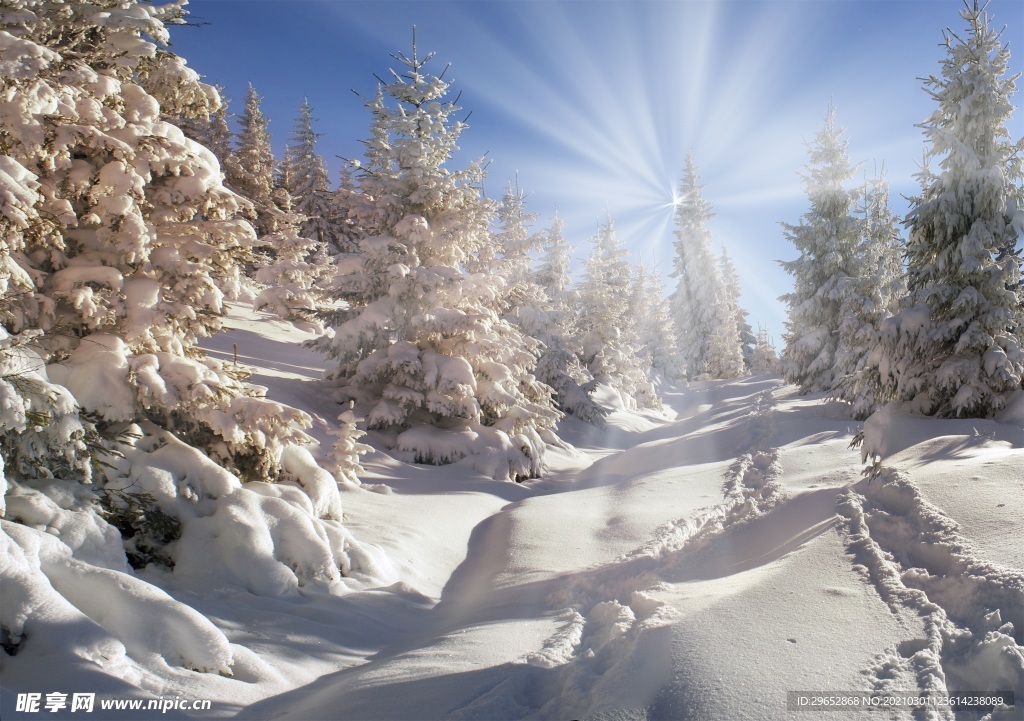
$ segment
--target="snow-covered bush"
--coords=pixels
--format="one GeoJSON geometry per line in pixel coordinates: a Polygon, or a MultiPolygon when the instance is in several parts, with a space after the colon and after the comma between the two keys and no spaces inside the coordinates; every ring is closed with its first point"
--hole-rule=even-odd
{"type": "Polygon", "coordinates": [[[338,418],[338,427],[329,431],[330,435],[334,438],[331,448],[328,467],[339,481],[358,483],[358,476],[363,470],[360,460],[361,456],[371,450],[370,446],[359,441],[367,433],[357,428],[357,420],[351,407],[341,413],[338,418]]]}
{"type": "Polygon", "coordinates": [[[42,359],[32,346],[32,340],[40,334],[27,331],[20,336],[11,336],[0,325],[0,517],[4,516],[4,494],[9,486],[6,477],[91,477],[93,456],[98,437],[92,423],[80,417],[75,400],[67,389],[50,381],[42,359]]]}

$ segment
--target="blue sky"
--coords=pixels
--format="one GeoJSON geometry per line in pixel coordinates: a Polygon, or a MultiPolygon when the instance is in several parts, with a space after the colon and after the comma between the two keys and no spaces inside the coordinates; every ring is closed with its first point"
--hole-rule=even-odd
{"type": "MultiPolygon", "coordinates": [[[[303,95],[310,97],[321,138],[319,147],[336,181],[341,157],[361,157],[370,117],[353,89],[367,98],[395,63],[390,54],[409,51],[415,24],[420,52],[435,51],[435,72],[451,64],[446,76],[471,119],[456,163],[486,154],[490,162],[487,192],[496,198],[516,175],[542,225],[556,205],[580,260],[586,255],[598,219],[609,209],[634,256],[669,273],[672,259],[672,198],[688,148],[692,149],[716,215],[710,226],[715,242],[726,245],[737,264],[752,325],[767,325],[779,346],[786,307],[776,299],[792,287],[776,261],[797,255],[783,236],[779,221],[795,223],[808,206],[797,174],[807,157],[803,143],[818,130],[831,100],[850,141],[850,155],[870,174],[884,162],[898,215],[918,186],[913,177],[924,146],[918,124],[935,109],[919,78],[939,72],[943,29],[962,30],[961,0],[614,1],[610,0],[341,1],[301,0],[191,0],[191,18],[205,25],[173,29],[173,48],[210,82],[222,84],[239,112],[249,81],[260,91],[277,151],[284,146],[303,95]]],[[[991,0],[989,13],[1011,50],[1013,72],[1020,72],[1024,55],[1024,15],[1017,1],[991,0]]],[[[1012,119],[1011,136],[1024,136],[1021,112],[1012,119]]]]}

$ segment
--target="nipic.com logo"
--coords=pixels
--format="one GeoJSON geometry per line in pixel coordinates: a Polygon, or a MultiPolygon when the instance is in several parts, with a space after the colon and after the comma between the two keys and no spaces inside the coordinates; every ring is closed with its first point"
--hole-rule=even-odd
{"type": "Polygon", "coordinates": [[[211,710],[211,700],[193,700],[177,698],[135,699],[101,699],[97,701],[95,693],[69,693],[54,692],[43,694],[44,693],[17,693],[16,712],[23,713],[56,713],[61,711],[90,713],[95,710],[110,711],[158,711],[162,713],[172,710],[195,711],[211,710]]]}

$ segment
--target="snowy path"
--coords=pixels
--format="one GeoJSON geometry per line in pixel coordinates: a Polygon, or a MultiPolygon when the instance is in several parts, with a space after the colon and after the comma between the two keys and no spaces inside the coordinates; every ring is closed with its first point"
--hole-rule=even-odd
{"type": "MultiPolygon", "coordinates": [[[[903,446],[873,483],[862,480],[859,454],[846,447],[860,425],[845,417],[842,407],[803,396],[771,377],[701,384],[665,396],[675,418],[617,412],[604,433],[570,420],[563,430],[580,454],[556,454],[546,479],[522,486],[482,481],[465,468],[408,466],[377,452],[368,459],[368,483],[385,485],[391,492],[351,491],[345,494],[346,524],[358,538],[384,549],[393,566],[395,584],[337,598],[312,596],[302,603],[261,601],[256,627],[250,601],[212,604],[205,610],[231,630],[232,641],[259,654],[263,665],[248,700],[235,705],[241,718],[463,719],[570,718],[631,719],[787,719],[786,691],[915,693],[1018,688],[1022,685],[1022,553],[1021,429],[988,422],[933,422],[894,431],[903,446]],[[953,516],[926,499],[925,493],[952,509],[953,516]],[[980,491],[984,509],[969,500],[980,491]]],[[[256,377],[276,396],[328,420],[336,409],[314,380],[319,360],[282,345],[256,377]]],[[[260,342],[243,327],[232,331],[240,345],[260,342]]],[[[919,718],[975,718],[945,711],[919,718]]],[[[890,718],[916,718],[907,709],[890,712],[890,718]]],[[[219,353],[226,354],[233,337],[223,336],[219,353]]]]}

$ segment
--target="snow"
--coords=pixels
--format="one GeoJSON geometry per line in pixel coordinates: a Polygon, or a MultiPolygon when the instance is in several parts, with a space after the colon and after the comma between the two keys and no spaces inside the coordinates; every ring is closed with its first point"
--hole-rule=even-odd
{"type": "MultiPolygon", "coordinates": [[[[320,445],[285,447],[279,483],[243,482],[199,452],[144,424],[115,465],[127,485],[136,483],[181,523],[181,537],[169,547],[175,566],[128,567],[118,532],[93,511],[95,491],[78,483],[12,484],[0,535],[3,584],[0,619],[17,655],[0,654],[3,719],[31,719],[13,710],[18,691],[86,690],[111,698],[210,698],[214,707],[203,718],[556,719],[790,719],[786,690],[907,693],[1024,689],[1021,643],[1024,577],[1024,435],[1017,398],[998,420],[928,420],[889,406],[865,422],[866,449],[880,457],[877,477],[863,477],[860,453],[847,447],[862,424],[850,419],[847,405],[808,395],[770,375],[661,387],[665,410],[636,410],[614,389],[600,385],[594,399],[610,409],[605,429],[564,418],[559,434],[575,447],[550,448],[545,477],[519,484],[492,481],[484,459],[440,467],[412,464],[383,432],[367,433],[359,484],[332,479],[326,470],[340,416],[353,417],[320,377],[323,361],[299,344],[312,334],[243,304],[231,303],[225,330],[203,342],[212,357],[248,365],[272,402],[295,405],[313,418],[309,433],[320,445]]],[[[128,372],[118,340],[92,336],[73,368],[94,362],[97,374],[128,372]]],[[[467,436],[493,430],[466,424],[412,444],[460,453],[467,436]]],[[[50,381],[76,385],[69,371],[52,365],[50,381]]],[[[464,383],[464,368],[438,369],[464,383]]],[[[898,709],[890,718],[914,718],[898,709]]]]}

